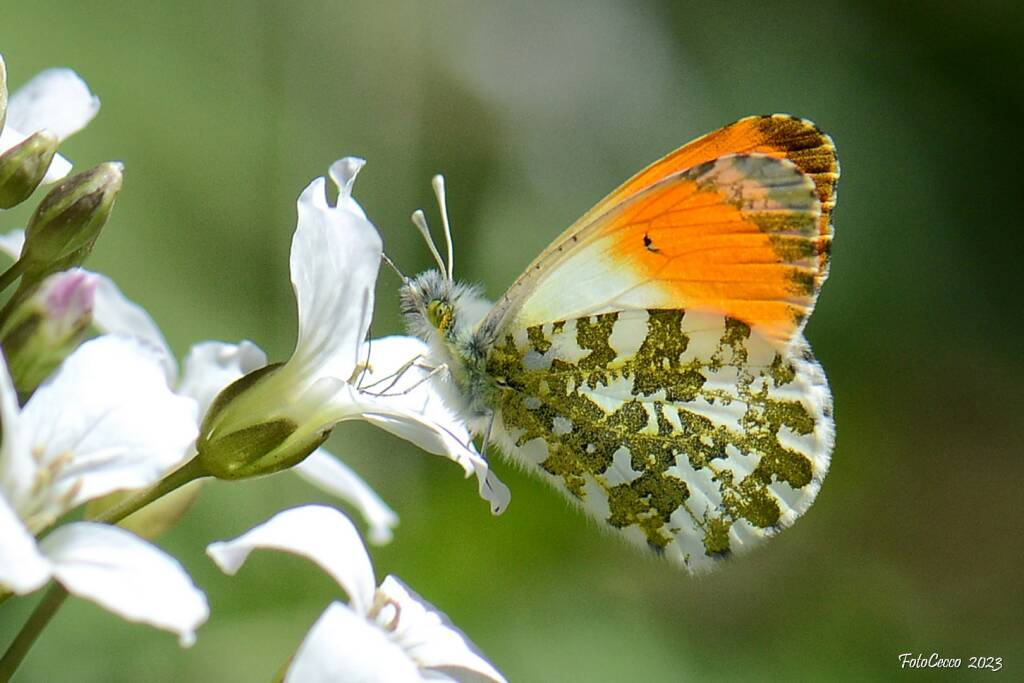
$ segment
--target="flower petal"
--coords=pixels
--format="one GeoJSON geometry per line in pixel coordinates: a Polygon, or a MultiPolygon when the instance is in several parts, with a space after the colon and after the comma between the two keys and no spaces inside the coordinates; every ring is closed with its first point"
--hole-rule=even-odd
{"type": "Polygon", "coordinates": [[[0,495],[0,590],[9,590],[17,594],[26,594],[39,588],[47,582],[51,575],[50,563],[39,552],[34,538],[2,495],[0,495]]]}
{"type": "Polygon", "coordinates": [[[285,679],[285,683],[334,683],[338,681],[358,681],[362,683],[398,683],[423,681],[415,663],[379,629],[341,603],[331,603],[310,630],[294,657],[285,679]]]}
{"type": "Polygon", "coordinates": [[[266,365],[267,361],[266,354],[252,342],[244,340],[237,345],[214,341],[207,341],[193,345],[183,363],[183,374],[178,387],[178,393],[193,398],[199,404],[199,415],[201,420],[215,397],[228,385],[246,374],[266,365]]]}
{"type": "Polygon", "coordinates": [[[467,476],[476,474],[479,495],[490,504],[492,514],[500,516],[507,508],[511,497],[510,490],[489,468],[487,461],[476,451],[471,442],[463,443],[437,423],[424,420],[421,413],[402,409],[384,402],[361,401],[362,418],[432,453],[444,455],[462,466],[467,476]]]}
{"type": "Polygon", "coordinates": [[[37,463],[54,471],[54,479],[45,492],[37,493],[41,506],[38,511],[58,514],[81,503],[116,490],[139,488],[153,483],[183,460],[197,433],[197,405],[192,399],[174,395],[167,385],[157,354],[134,339],[108,334],[85,343],[66,359],[54,376],[36,391],[21,413],[21,423],[37,463]]]}
{"type": "Polygon", "coordinates": [[[28,435],[22,425],[22,415],[19,407],[17,394],[4,357],[0,362],[0,426],[2,426],[2,442],[0,442],[0,495],[5,496],[14,509],[18,509],[36,483],[38,463],[32,456],[28,435]]]}
{"type": "Polygon", "coordinates": [[[73,165],[67,158],[57,152],[52,159],[50,164],[40,184],[44,185],[54,183],[64,178],[71,172],[73,165]]]}
{"type": "MultiPolygon", "coordinates": [[[[93,326],[103,333],[118,333],[133,337],[150,345],[164,356],[161,361],[165,367],[169,384],[176,384],[177,367],[174,355],[156,323],[144,308],[127,298],[112,279],[105,275],[81,269],[96,280],[97,284],[94,298],[93,317],[93,326]]],[[[16,260],[20,257],[25,241],[24,229],[14,229],[0,237],[0,253],[4,253],[16,260]]]]}
{"type": "Polygon", "coordinates": [[[150,346],[161,354],[160,362],[171,385],[176,384],[177,367],[174,355],[156,323],[144,308],[127,298],[113,281],[107,275],[97,274],[98,282],[95,294],[93,312],[93,325],[102,332],[120,334],[132,337],[150,346]]]}
{"type": "Polygon", "coordinates": [[[298,306],[299,331],[295,351],[284,372],[295,372],[298,376],[316,378],[325,374],[347,381],[356,365],[358,354],[372,315],[374,288],[382,252],[382,243],[374,226],[359,212],[354,211],[350,199],[335,207],[328,205],[325,193],[325,180],[319,177],[309,185],[297,201],[298,220],[292,243],[290,259],[291,276],[298,306]]]}
{"type": "Polygon", "coordinates": [[[91,93],[85,82],[70,68],[50,68],[39,73],[9,97],[6,123],[21,133],[30,134],[45,128],[56,134],[62,140],[82,129],[96,114],[100,105],[99,99],[91,93]]]}
{"type": "Polygon", "coordinates": [[[60,527],[41,541],[40,547],[53,563],[55,578],[71,593],[90,600],[130,621],[144,623],[176,633],[182,646],[190,646],[195,640],[195,631],[207,618],[209,613],[205,597],[178,562],[154,546],[117,527],[89,522],[75,522],[60,527]]]}
{"type": "Polygon", "coordinates": [[[398,523],[398,516],[353,470],[324,449],[320,448],[315,451],[291,470],[316,487],[353,505],[360,513],[369,525],[368,536],[371,543],[381,545],[389,543],[393,536],[392,530],[398,523]]]}
{"type": "Polygon", "coordinates": [[[397,606],[397,626],[392,638],[422,667],[441,671],[450,675],[456,680],[463,680],[459,672],[473,673],[472,680],[484,679],[500,683],[505,683],[504,677],[478,653],[476,648],[463,633],[453,626],[446,616],[429,603],[413,593],[395,577],[388,575],[378,590],[378,603],[382,597],[397,606]]]}
{"type": "MultiPolygon", "coordinates": [[[[25,241],[25,234],[23,229],[18,228],[12,230],[4,235],[0,235],[0,252],[4,253],[11,257],[14,261],[20,257],[25,241]]],[[[0,145],[0,153],[4,150],[0,145]]]]}
{"type": "Polygon", "coordinates": [[[4,153],[25,140],[28,136],[16,130],[9,125],[5,125],[0,131],[0,154],[4,153]]]}
{"type": "MultiPolygon", "coordinates": [[[[49,184],[61,179],[68,175],[72,168],[71,162],[58,153],[55,153],[47,170],[39,184],[49,184]]],[[[29,136],[21,133],[9,125],[0,130],[0,155],[26,140],[29,136]]]]}
{"type": "Polygon", "coordinates": [[[428,347],[418,339],[406,336],[391,336],[370,341],[365,346],[366,372],[359,376],[360,392],[358,396],[362,417],[388,431],[432,453],[445,455],[462,466],[467,474],[477,474],[480,496],[490,502],[494,515],[503,512],[510,500],[510,491],[490,470],[486,460],[477,453],[465,423],[450,406],[438,389],[442,386],[439,377],[430,377],[430,369],[414,361],[427,357],[428,347]]]}
{"type": "MultiPolygon", "coordinates": [[[[150,345],[162,354],[161,364],[164,364],[169,384],[176,384],[177,368],[175,357],[158,326],[149,314],[141,306],[127,298],[112,279],[105,275],[84,270],[81,271],[96,279],[97,284],[94,298],[93,317],[93,326],[101,332],[122,334],[133,337],[150,345]]],[[[0,236],[0,253],[4,253],[15,260],[19,258],[25,242],[25,234],[23,229],[15,229],[0,236]]]]}
{"type": "Polygon", "coordinates": [[[212,543],[207,548],[207,553],[225,573],[234,574],[256,548],[281,550],[304,557],[314,562],[335,579],[349,596],[353,607],[359,614],[366,614],[372,603],[374,591],[374,577],[371,563],[357,531],[350,520],[337,510],[321,505],[308,505],[283,511],[239,537],[230,541],[212,543]]]}

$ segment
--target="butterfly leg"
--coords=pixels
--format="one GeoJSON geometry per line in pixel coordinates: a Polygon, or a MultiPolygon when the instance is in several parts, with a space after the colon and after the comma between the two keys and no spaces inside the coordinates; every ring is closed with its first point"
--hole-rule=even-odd
{"type": "MultiPolygon", "coordinates": [[[[394,377],[389,385],[379,392],[374,394],[379,397],[388,397],[401,396],[410,393],[438,374],[448,371],[449,368],[447,364],[442,364],[432,368],[428,373],[416,381],[414,384],[399,391],[389,393],[395,386],[401,378],[403,374],[415,365],[415,360],[406,364],[400,371],[396,372],[394,377]]],[[[426,366],[417,366],[425,369],[426,366]]]]}
{"type": "Polygon", "coordinates": [[[368,361],[364,363],[359,364],[353,374],[358,374],[358,379],[355,383],[357,387],[360,391],[364,391],[388,382],[390,382],[386,388],[379,394],[374,395],[381,395],[388,390],[393,387],[402,376],[425,357],[422,355],[417,355],[405,363],[395,371],[366,385],[362,385],[362,380],[366,373],[372,370],[368,361]]]}
{"type": "Polygon", "coordinates": [[[490,441],[491,434],[495,419],[495,415],[494,411],[489,411],[490,416],[483,439],[480,452],[481,457],[486,460],[487,455],[487,451],[490,441]]]}

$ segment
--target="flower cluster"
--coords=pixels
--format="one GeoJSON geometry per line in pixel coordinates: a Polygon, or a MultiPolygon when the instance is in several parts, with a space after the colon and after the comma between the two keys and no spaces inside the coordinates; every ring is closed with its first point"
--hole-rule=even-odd
{"type": "MultiPolygon", "coordinates": [[[[51,185],[26,226],[0,236],[0,248],[13,262],[0,277],[0,289],[14,289],[0,313],[0,421],[0,602],[56,582],[58,595],[69,593],[92,601],[125,618],[169,630],[188,646],[209,614],[206,598],[181,564],[150,542],[184,513],[205,477],[236,481],[290,470],[355,507],[366,522],[371,543],[391,541],[398,517],[363,480],[321,446],[340,421],[363,419],[461,465],[496,514],[508,504],[508,492],[473,446],[468,429],[433,386],[422,343],[406,336],[367,340],[382,246],[379,235],[351,193],[362,160],[345,157],[331,166],[329,176],[338,189],[337,202],[328,201],[326,178],[316,178],[299,196],[289,267],[298,309],[297,342],[289,360],[272,364],[254,342],[201,341],[192,346],[180,368],[160,329],[144,308],[129,300],[108,276],[81,268],[108,220],[121,187],[123,165],[110,161],[75,175],[57,149],[60,141],[87,125],[100,103],[74,71],[48,69],[7,98],[5,64],[0,61],[0,210],[28,200],[40,186],[51,185]],[[64,521],[77,509],[83,520],[64,521]]],[[[234,573],[254,548],[273,548],[309,557],[339,582],[350,602],[329,605],[290,663],[286,680],[504,680],[443,615],[389,576],[377,587],[370,562],[354,524],[332,507],[308,506],[283,512],[234,541],[212,544],[207,552],[225,572],[234,573]]],[[[24,653],[8,651],[0,670],[10,671],[24,653]]]]}

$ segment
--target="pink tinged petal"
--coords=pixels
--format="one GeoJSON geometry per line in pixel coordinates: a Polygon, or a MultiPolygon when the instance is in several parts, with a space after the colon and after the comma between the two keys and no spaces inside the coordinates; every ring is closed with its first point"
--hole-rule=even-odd
{"type": "Polygon", "coordinates": [[[256,345],[246,340],[236,345],[213,341],[202,342],[193,346],[184,361],[182,377],[176,393],[190,397],[198,402],[200,421],[215,397],[228,385],[245,375],[266,365],[267,358],[264,352],[256,345]]]}
{"type": "Polygon", "coordinates": [[[99,99],[91,93],[85,82],[72,70],[65,68],[51,68],[39,73],[10,96],[8,101],[7,124],[26,135],[47,128],[63,140],[86,126],[96,114],[100,105],[99,99]]]}
{"type": "Polygon", "coordinates": [[[357,531],[349,519],[337,510],[322,505],[307,505],[282,512],[234,540],[214,543],[207,547],[207,553],[225,573],[234,575],[254,549],[274,549],[292,553],[311,560],[336,580],[349,596],[353,608],[360,614],[366,614],[372,604],[374,591],[374,577],[371,563],[357,531]]]}
{"type": "Polygon", "coordinates": [[[60,527],[41,541],[40,547],[53,564],[54,577],[71,593],[92,601],[130,621],[148,624],[177,634],[181,645],[186,648],[195,642],[195,631],[207,618],[209,613],[205,596],[193,583],[181,565],[167,554],[123,529],[108,525],[86,522],[75,522],[60,527]]]}
{"type": "Polygon", "coordinates": [[[154,349],[158,354],[168,382],[172,385],[176,384],[177,367],[175,358],[159,328],[150,315],[140,306],[126,297],[113,281],[105,275],[96,274],[97,280],[93,312],[93,324],[100,332],[126,335],[132,337],[154,349]]]}
{"type": "Polygon", "coordinates": [[[395,613],[397,621],[392,637],[421,667],[443,672],[458,680],[476,680],[482,679],[501,683],[505,683],[504,677],[478,653],[477,649],[461,631],[454,627],[445,615],[420,597],[414,594],[403,584],[393,576],[386,576],[378,590],[378,602],[382,597],[397,607],[395,613]]]}
{"type": "Polygon", "coordinates": [[[362,683],[417,683],[424,680],[414,662],[378,628],[368,622],[343,604],[332,603],[312,627],[295,655],[285,678],[285,683],[335,683],[339,681],[358,681],[362,683]]]}
{"type": "Polygon", "coordinates": [[[0,494],[0,589],[8,590],[17,594],[26,594],[38,589],[48,581],[51,575],[51,564],[39,552],[34,538],[18,517],[5,498],[0,494]]]}
{"type": "Polygon", "coordinates": [[[298,220],[292,243],[290,259],[291,276],[298,307],[299,329],[295,352],[289,364],[301,375],[314,376],[330,375],[347,381],[357,363],[360,346],[368,329],[373,306],[374,288],[382,252],[382,243],[374,226],[359,212],[353,211],[350,198],[337,207],[328,205],[325,193],[325,180],[319,177],[309,185],[297,201],[298,220]]]}
{"type": "MultiPolygon", "coordinates": [[[[25,242],[25,234],[23,229],[15,229],[5,234],[0,236],[0,251],[15,260],[19,259],[25,242]]],[[[4,148],[0,144],[0,154],[4,148]]]]}
{"type": "Polygon", "coordinates": [[[44,295],[48,314],[51,319],[66,321],[70,324],[79,321],[84,317],[90,315],[93,308],[98,276],[82,269],[73,269],[49,276],[40,287],[40,291],[44,295]]]}
{"type": "Polygon", "coordinates": [[[357,509],[369,525],[368,536],[371,543],[381,545],[389,543],[393,537],[392,529],[398,524],[398,517],[360,477],[342,462],[325,450],[321,448],[291,469],[306,481],[320,489],[349,503],[357,509]]]}
{"type": "Polygon", "coordinates": [[[197,434],[197,406],[193,399],[177,396],[168,388],[158,354],[133,339],[108,334],[85,343],[66,359],[52,379],[37,390],[22,412],[22,427],[30,436],[32,453],[40,467],[51,468],[54,480],[45,492],[45,507],[56,514],[113,491],[148,486],[182,462],[197,434]]]}

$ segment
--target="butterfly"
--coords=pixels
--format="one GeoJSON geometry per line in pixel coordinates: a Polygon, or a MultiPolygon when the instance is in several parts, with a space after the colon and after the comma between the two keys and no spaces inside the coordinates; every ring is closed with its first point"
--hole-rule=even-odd
{"type": "Polygon", "coordinates": [[[551,243],[492,306],[476,287],[454,282],[451,237],[442,184],[435,183],[447,238],[447,266],[431,241],[421,211],[413,215],[439,266],[403,282],[399,296],[407,329],[427,343],[454,402],[475,432],[516,462],[541,475],[592,516],[625,537],[697,573],[791,525],[813,502],[828,468],[834,439],[831,391],[802,331],[828,273],[839,168],[832,140],[811,122],[784,114],[747,117],[690,142],[647,167],[608,195],[551,243]]]}

